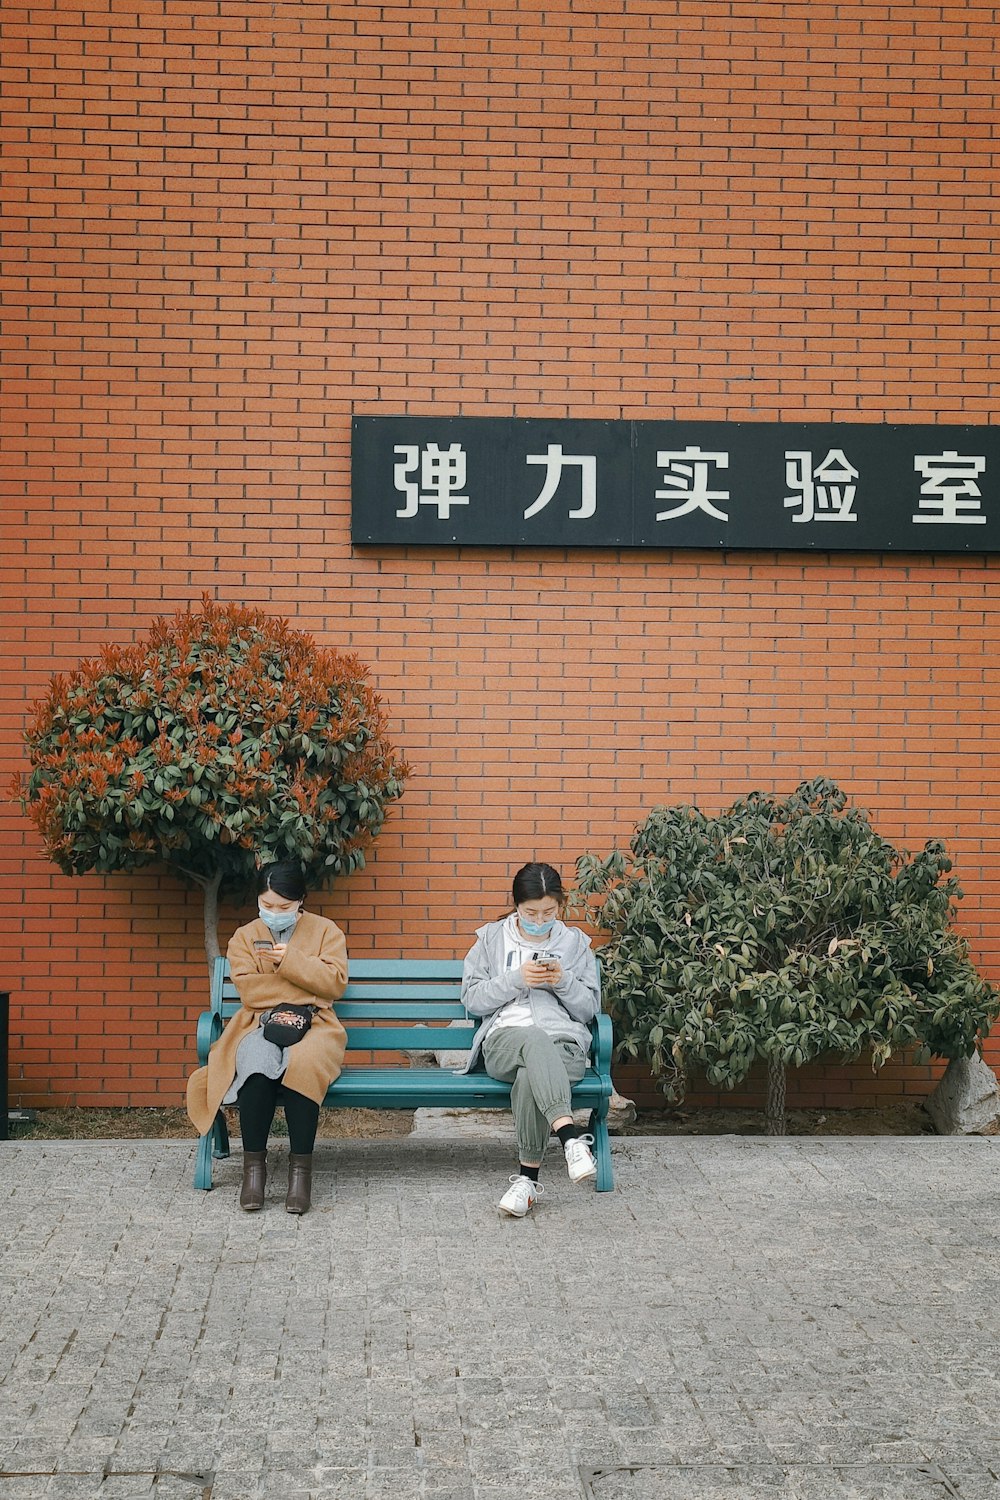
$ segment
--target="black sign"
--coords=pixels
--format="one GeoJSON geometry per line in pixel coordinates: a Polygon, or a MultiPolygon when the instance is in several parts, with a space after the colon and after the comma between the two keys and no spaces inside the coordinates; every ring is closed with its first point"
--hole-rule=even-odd
{"type": "Polygon", "coordinates": [[[1000,552],[1000,441],[991,427],[447,417],[354,417],[352,438],[352,537],[354,544],[782,549],[963,552],[1000,552]]]}

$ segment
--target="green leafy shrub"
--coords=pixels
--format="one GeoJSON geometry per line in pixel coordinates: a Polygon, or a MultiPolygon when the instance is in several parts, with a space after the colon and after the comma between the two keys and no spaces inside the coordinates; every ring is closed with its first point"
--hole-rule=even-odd
{"type": "Polygon", "coordinates": [[[647,1060],[667,1097],[679,1100],[693,1071],[713,1085],[733,1089],[759,1060],[769,1064],[769,1130],[783,1129],[785,1069],[832,1055],[848,1061],[868,1050],[877,1069],[898,1049],[915,1047],[920,1058],[970,1056],[1000,1011],[1000,995],[975,970],[951,921],[960,890],[941,842],[932,840],[912,859],[890,846],[832,782],[821,779],[803,784],[783,801],[756,791],[713,818],[690,806],[655,809],[634,834],[630,855],[584,856],[577,862],[578,885],[594,924],[609,933],[601,954],[604,991],[616,1025],[618,1054],[647,1060]]]}
{"type": "Polygon", "coordinates": [[[210,961],[218,953],[217,916],[219,893],[244,895],[262,862],[298,856],[313,887],[365,864],[365,851],[383,825],[388,803],[401,796],[407,769],[387,740],[383,711],[362,663],[353,655],[317,647],[310,637],[254,609],[214,603],[206,596],[200,612],[181,612],[171,621],[156,621],[147,639],[127,647],[111,646],[67,676],[55,676],[24,734],[32,767],[23,803],[53,859],[65,873],[128,871],[159,861],[205,892],[206,951],[210,961]]]}

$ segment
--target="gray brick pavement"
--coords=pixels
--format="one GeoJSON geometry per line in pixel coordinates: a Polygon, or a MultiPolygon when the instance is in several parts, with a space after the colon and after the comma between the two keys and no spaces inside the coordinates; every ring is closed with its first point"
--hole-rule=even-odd
{"type": "Polygon", "coordinates": [[[631,1138],[614,1143],[617,1191],[601,1195],[571,1187],[552,1161],[546,1198],[528,1221],[501,1221],[493,1206],[511,1165],[501,1141],[427,1136],[375,1142],[320,1142],[314,1211],[298,1221],[282,1212],[282,1155],[266,1212],[246,1217],[236,1205],[239,1156],[218,1165],[215,1192],[192,1191],[193,1146],[177,1141],[0,1144],[3,1302],[0,1312],[0,1500],[558,1500],[1000,1500],[999,1142],[981,1139],[631,1138]]]}

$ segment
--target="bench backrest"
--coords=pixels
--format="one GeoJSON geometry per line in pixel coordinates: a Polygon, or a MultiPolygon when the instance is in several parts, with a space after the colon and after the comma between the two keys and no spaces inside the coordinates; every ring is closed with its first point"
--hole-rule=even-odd
{"type": "MultiPolygon", "coordinates": [[[[479,1023],[468,1018],[460,1000],[463,960],[350,958],[349,979],[343,997],[335,1003],[336,1014],[346,1028],[348,1050],[381,1051],[432,1050],[467,1051],[479,1023]],[[463,1025],[444,1028],[452,1021],[461,1021],[463,1025]]],[[[226,1020],[239,1008],[240,1000],[229,973],[228,959],[217,958],[212,979],[211,1010],[226,1020]]]]}

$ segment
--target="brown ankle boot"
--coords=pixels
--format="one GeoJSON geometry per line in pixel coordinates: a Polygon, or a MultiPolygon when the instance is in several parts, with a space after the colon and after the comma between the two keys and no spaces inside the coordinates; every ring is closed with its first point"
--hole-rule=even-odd
{"type": "Polygon", "coordinates": [[[289,1154],[288,1185],[285,1206],[287,1212],[298,1215],[304,1214],[311,1206],[312,1153],[308,1154],[289,1154]]]}
{"type": "Polygon", "coordinates": [[[266,1178],[266,1151],[252,1152],[243,1151],[243,1177],[240,1198],[240,1205],[243,1210],[249,1212],[259,1211],[263,1207],[266,1178]]]}

